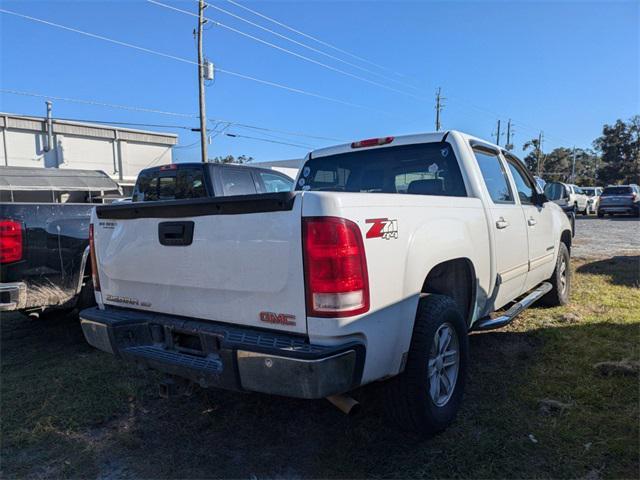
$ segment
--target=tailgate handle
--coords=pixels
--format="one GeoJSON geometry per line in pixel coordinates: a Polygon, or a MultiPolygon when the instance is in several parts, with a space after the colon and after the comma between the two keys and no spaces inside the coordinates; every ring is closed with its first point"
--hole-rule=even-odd
{"type": "Polygon", "coordinates": [[[194,221],[184,221],[182,222],[162,222],[158,224],[158,233],[160,244],[167,246],[190,246],[193,240],[194,221]]]}

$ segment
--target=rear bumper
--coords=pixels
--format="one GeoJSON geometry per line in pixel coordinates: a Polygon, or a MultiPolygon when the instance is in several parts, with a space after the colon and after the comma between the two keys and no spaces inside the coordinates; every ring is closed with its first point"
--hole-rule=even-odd
{"type": "Polygon", "coordinates": [[[637,213],[640,207],[638,204],[629,204],[625,205],[600,205],[597,210],[602,213],[620,213],[633,214],[637,213]]]}
{"type": "Polygon", "coordinates": [[[156,370],[193,381],[204,387],[217,387],[232,390],[260,392],[299,398],[321,398],[351,390],[360,384],[365,356],[365,346],[359,343],[351,342],[336,346],[311,345],[304,337],[235,326],[222,323],[119,308],[91,308],[80,312],[81,325],[87,342],[97,348],[128,361],[139,363],[156,370]]]}
{"type": "Polygon", "coordinates": [[[0,283],[0,311],[12,311],[24,308],[26,304],[26,294],[27,290],[25,284],[21,282],[16,282],[12,283],[0,283]]]}

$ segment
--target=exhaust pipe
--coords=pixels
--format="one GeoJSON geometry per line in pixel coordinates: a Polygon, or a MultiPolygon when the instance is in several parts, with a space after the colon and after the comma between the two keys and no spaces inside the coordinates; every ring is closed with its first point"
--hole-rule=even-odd
{"type": "Polygon", "coordinates": [[[358,413],[361,407],[358,401],[349,396],[339,394],[326,397],[326,399],[345,414],[348,415],[354,415],[358,413]]]}

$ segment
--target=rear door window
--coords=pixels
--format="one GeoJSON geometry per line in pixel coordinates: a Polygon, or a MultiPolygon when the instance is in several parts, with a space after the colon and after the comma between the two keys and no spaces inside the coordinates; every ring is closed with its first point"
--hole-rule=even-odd
{"type": "Polygon", "coordinates": [[[265,189],[267,193],[277,192],[281,192],[290,191],[293,185],[293,180],[288,179],[281,175],[269,172],[265,172],[259,171],[257,174],[261,179],[265,189]]]}
{"type": "Polygon", "coordinates": [[[226,196],[243,195],[256,194],[257,192],[255,183],[249,169],[241,168],[232,168],[224,167],[219,170],[222,182],[224,195],[226,196]]]}
{"type": "Polygon", "coordinates": [[[528,177],[521,171],[521,167],[507,158],[507,164],[512,175],[521,204],[525,205],[529,205],[533,204],[533,198],[534,188],[528,177]]]}
{"type": "Polygon", "coordinates": [[[509,184],[508,178],[502,162],[497,155],[481,150],[474,149],[474,153],[482,174],[486,186],[493,203],[498,204],[511,204],[515,203],[509,184]]]}

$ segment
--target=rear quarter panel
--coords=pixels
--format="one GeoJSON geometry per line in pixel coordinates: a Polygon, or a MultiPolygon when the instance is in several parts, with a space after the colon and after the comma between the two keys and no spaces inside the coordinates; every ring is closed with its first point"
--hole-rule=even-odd
{"type": "Polygon", "coordinates": [[[477,296],[482,297],[489,288],[490,270],[489,241],[483,207],[479,199],[414,195],[385,194],[304,192],[303,197],[303,216],[339,216],[355,222],[362,233],[366,252],[370,291],[370,312],[361,316],[338,319],[307,317],[308,332],[311,343],[334,344],[350,339],[362,340],[367,346],[367,357],[363,374],[363,383],[398,373],[402,366],[402,356],[408,350],[421,289],[430,270],[439,263],[456,258],[469,258],[476,271],[477,296]],[[378,236],[366,238],[373,226],[372,219],[387,219],[397,226],[397,232],[387,238],[378,236]]]}

